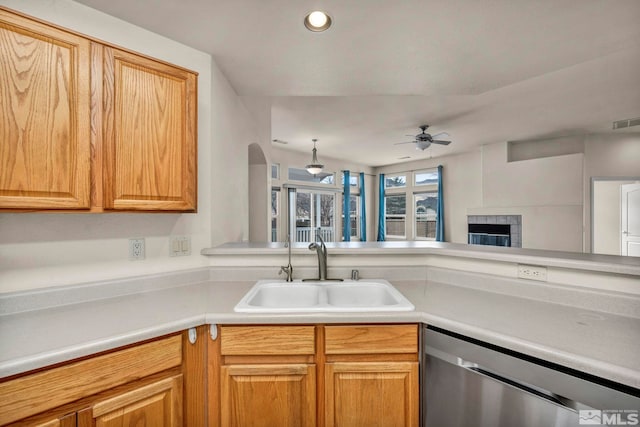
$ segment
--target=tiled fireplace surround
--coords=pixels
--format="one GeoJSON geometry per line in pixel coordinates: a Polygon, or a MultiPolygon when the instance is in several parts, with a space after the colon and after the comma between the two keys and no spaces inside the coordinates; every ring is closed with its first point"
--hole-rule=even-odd
{"type": "Polygon", "coordinates": [[[522,247],[522,215],[468,215],[468,224],[506,224],[510,225],[511,247],[522,247]]]}

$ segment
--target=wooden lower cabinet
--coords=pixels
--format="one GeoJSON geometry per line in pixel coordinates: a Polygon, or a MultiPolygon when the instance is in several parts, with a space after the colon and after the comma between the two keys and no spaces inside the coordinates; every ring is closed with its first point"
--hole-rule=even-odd
{"type": "Polygon", "coordinates": [[[127,392],[96,403],[90,408],[92,424],[88,425],[79,422],[78,427],[123,427],[127,426],[172,427],[182,426],[182,375],[177,375],[127,392]]]}
{"type": "Polygon", "coordinates": [[[404,427],[417,426],[419,414],[418,383],[418,362],[337,362],[325,364],[325,387],[326,427],[404,427]]]}
{"type": "Polygon", "coordinates": [[[103,354],[71,362],[0,382],[0,426],[79,427],[119,427],[140,426],[177,427],[183,425],[183,372],[188,372],[183,366],[183,337],[178,334],[135,345],[126,347],[103,354]]]}
{"type": "Polygon", "coordinates": [[[77,414],[73,413],[60,417],[61,418],[56,418],[49,420],[37,422],[32,427],[77,427],[77,414]]]}
{"type": "Polygon", "coordinates": [[[331,427],[419,427],[419,399],[418,326],[413,325],[341,325],[263,326],[220,326],[220,337],[210,348],[209,397],[214,400],[209,407],[209,427],[236,427],[308,426],[331,427]]]}
{"type": "Polygon", "coordinates": [[[263,364],[259,365],[231,365],[221,367],[221,422],[223,426],[244,427],[312,427],[316,425],[316,366],[312,364],[263,364]]]}

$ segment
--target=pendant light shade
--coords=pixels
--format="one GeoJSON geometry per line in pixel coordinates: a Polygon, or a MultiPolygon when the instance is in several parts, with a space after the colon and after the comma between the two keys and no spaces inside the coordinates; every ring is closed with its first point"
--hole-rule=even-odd
{"type": "Polygon", "coordinates": [[[317,154],[316,143],[317,139],[312,139],[313,143],[314,143],[314,147],[312,151],[312,160],[311,164],[307,165],[306,169],[310,174],[315,175],[320,173],[323,171],[324,165],[319,163],[318,159],[317,158],[317,154]]]}

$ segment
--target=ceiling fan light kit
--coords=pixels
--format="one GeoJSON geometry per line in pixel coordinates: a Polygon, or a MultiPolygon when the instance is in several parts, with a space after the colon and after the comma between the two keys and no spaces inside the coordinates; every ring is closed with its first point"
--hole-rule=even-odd
{"type": "Polygon", "coordinates": [[[416,144],[416,150],[424,151],[426,149],[432,145],[430,144],[449,145],[451,141],[436,139],[442,137],[448,137],[449,133],[443,132],[433,135],[425,132],[430,125],[421,125],[420,128],[422,132],[416,135],[414,141],[410,141],[397,143],[393,145],[407,144],[411,143],[416,144]]]}
{"type": "Polygon", "coordinates": [[[305,167],[308,173],[313,174],[311,175],[316,175],[322,172],[324,167],[324,165],[319,163],[318,159],[317,158],[317,152],[316,145],[317,139],[312,139],[314,146],[312,152],[312,162],[305,167]]]}

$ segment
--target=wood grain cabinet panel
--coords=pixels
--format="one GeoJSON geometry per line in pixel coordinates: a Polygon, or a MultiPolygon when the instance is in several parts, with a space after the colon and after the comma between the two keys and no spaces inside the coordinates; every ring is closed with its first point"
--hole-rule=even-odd
{"type": "Polygon", "coordinates": [[[36,422],[31,426],[36,427],[77,427],[77,418],[75,413],[69,414],[62,417],[40,422],[36,422]]]}
{"type": "Polygon", "coordinates": [[[211,346],[210,382],[219,378],[220,387],[210,384],[209,389],[216,403],[209,407],[209,414],[220,412],[220,418],[210,418],[211,425],[217,427],[254,426],[258,427],[319,425],[325,427],[419,427],[419,390],[418,327],[414,324],[400,325],[374,325],[226,326],[220,327],[220,337],[216,346],[211,346]]]}
{"type": "Polygon", "coordinates": [[[342,325],[325,327],[325,342],[326,354],[387,354],[418,353],[418,332],[417,325],[342,325]]]}
{"type": "Polygon", "coordinates": [[[221,367],[221,426],[226,427],[312,427],[316,425],[316,377],[314,364],[265,364],[263,365],[230,365],[221,367]]]}
{"type": "Polygon", "coordinates": [[[104,170],[103,181],[105,209],[128,210],[152,210],[195,211],[196,204],[196,75],[191,72],[111,47],[104,47],[103,68],[103,130],[104,170]]]}
{"type": "Polygon", "coordinates": [[[94,422],[96,427],[128,427],[132,426],[175,427],[182,426],[182,375],[177,375],[114,397],[104,401],[96,403],[92,408],[94,422]]]}
{"type": "Polygon", "coordinates": [[[315,326],[310,326],[222,326],[220,330],[222,355],[313,355],[315,351],[315,326]]]}
{"type": "Polygon", "coordinates": [[[0,210],[159,211],[195,212],[197,206],[197,73],[124,50],[25,16],[0,7],[0,166],[0,210]]]}
{"type": "Polygon", "coordinates": [[[325,365],[325,387],[326,427],[417,427],[419,422],[418,375],[418,362],[336,362],[325,365]]]}
{"type": "Polygon", "coordinates": [[[143,344],[42,371],[0,383],[0,425],[12,422],[37,414],[138,379],[178,366],[182,365],[182,346],[181,337],[173,336],[143,344]]]}
{"type": "Polygon", "coordinates": [[[85,38],[39,23],[1,9],[0,10],[0,209],[88,209],[90,205],[90,41],[85,38]]]}

